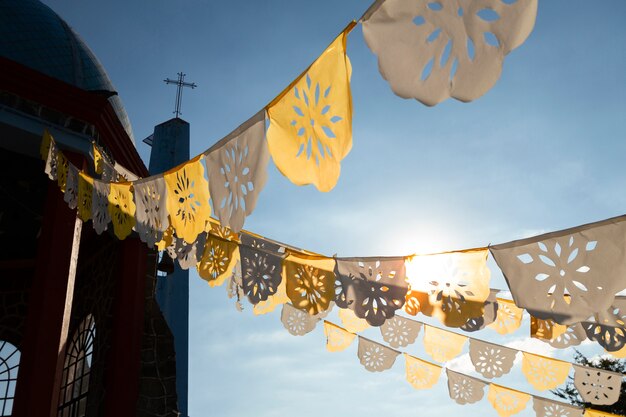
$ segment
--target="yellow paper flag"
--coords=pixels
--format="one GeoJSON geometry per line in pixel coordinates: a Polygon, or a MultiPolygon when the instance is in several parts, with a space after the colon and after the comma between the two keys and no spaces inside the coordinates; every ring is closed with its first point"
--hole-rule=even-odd
{"type": "Polygon", "coordinates": [[[183,239],[190,244],[194,242],[198,234],[204,231],[211,212],[209,201],[210,196],[208,183],[204,175],[204,167],[200,157],[196,157],[184,165],[167,172],[164,176],[167,192],[167,200],[166,204],[170,219],[170,223],[176,231],[176,236],[183,239]]]}
{"type": "Polygon", "coordinates": [[[231,276],[234,268],[240,256],[238,243],[209,234],[207,238],[201,260],[197,265],[197,269],[200,276],[207,281],[211,287],[221,286],[227,278],[231,276]]]}
{"type": "Polygon", "coordinates": [[[406,369],[406,379],[414,388],[419,390],[432,388],[437,382],[441,373],[442,367],[409,355],[405,353],[406,369]]]}
{"type": "Polygon", "coordinates": [[[133,195],[131,189],[131,183],[110,183],[110,192],[108,198],[109,202],[108,209],[114,229],[115,235],[121,240],[125,239],[131,232],[135,222],[135,216],[136,207],[133,200],[133,195]]]}
{"type": "Polygon", "coordinates": [[[40,154],[41,158],[45,161],[48,157],[49,150],[52,142],[54,144],[54,140],[52,136],[46,128],[44,131],[44,133],[42,138],[42,142],[40,146],[40,154]]]}
{"type": "Polygon", "coordinates": [[[347,309],[339,309],[338,315],[341,320],[343,325],[349,332],[358,333],[362,332],[370,327],[369,323],[364,319],[357,317],[355,313],[351,309],[345,308],[347,309]]]}
{"type": "Polygon", "coordinates": [[[525,352],[523,352],[522,370],[528,381],[536,390],[552,390],[565,382],[571,367],[570,363],[557,360],[550,358],[525,352]]]}
{"type": "Polygon", "coordinates": [[[335,282],[334,267],[334,259],[318,256],[302,254],[298,254],[294,252],[289,254],[283,263],[283,280],[286,280],[286,293],[294,307],[307,312],[311,315],[317,315],[327,310],[334,297],[334,286],[335,282]]]}
{"type": "Polygon", "coordinates": [[[498,299],[498,308],[496,321],[488,326],[487,327],[497,331],[499,334],[504,335],[512,333],[520,327],[523,316],[523,309],[517,307],[513,301],[501,299],[498,299]]]}
{"type": "Polygon", "coordinates": [[[333,42],[312,65],[267,106],[270,122],[267,137],[270,153],[280,172],[296,185],[314,184],[318,190],[328,192],[334,187],[340,175],[340,162],[350,151],[352,144],[352,101],[350,89],[351,66],[346,53],[346,37],[355,24],[353,21],[333,42]]]}
{"type": "Polygon", "coordinates": [[[92,149],[93,155],[94,169],[97,174],[102,174],[104,169],[104,159],[102,154],[99,148],[95,143],[96,142],[92,142],[92,149]]]}
{"type": "Polygon", "coordinates": [[[424,336],[424,349],[435,361],[444,363],[451,360],[460,355],[468,338],[462,335],[451,332],[431,326],[425,325],[424,336]]]}
{"type": "Polygon", "coordinates": [[[77,207],[78,217],[84,222],[90,220],[92,215],[92,207],[93,185],[93,179],[85,173],[81,171],[78,177],[78,190],[77,207]]]}
{"type": "Polygon", "coordinates": [[[333,352],[337,352],[345,350],[353,341],[356,335],[334,324],[324,320],[324,330],[327,340],[326,347],[328,351],[333,352]]]}
{"type": "Polygon", "coordinates": [[[501,417],[508,417],[518,413],[524,409],[530,399],[530,395],[495,384],[490,384],[489,388],[488,397],[489,402],[491,403],[493,407],[501,417]]]}

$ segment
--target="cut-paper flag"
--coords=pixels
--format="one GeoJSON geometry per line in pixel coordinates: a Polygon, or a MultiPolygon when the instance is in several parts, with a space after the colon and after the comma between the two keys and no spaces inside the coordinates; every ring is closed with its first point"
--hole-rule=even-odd
{"type": "Polygon", "coordinates": [[[78,175],[78,184],[77,207],[77,214],[80,219],[85,222],[91,219],[92,213],[93,184],[93,179],[83,172],[81,171],[78,175]]]}
{"type": "Polygon", "coordinates": [[[161,240],[163,234],[169,225],[168,214],[166,206],[167,194],[164,178],[161,175],[134,182],[134,196],[136,207],[136,221],[135,228],[141,240],[151,247],[161,240]]]}
{"type": "Polygon", "coordinates": [[[500,377],[510,372],[513,366],[517,354],[517,350],[502,346],[470,338],[469,345],[469,354],[476,371],[486,378],[491,379],[496,377],[500,377]]]}
{"type": "Polygon", "coordinates": [[[210,190],[214,211],[223,226],[228,227],[238,233],[243,227],[245,218],[253,212],[259,195],[267,180],[267,167],[270,157],[265,135],[265,110],[262,110],[213,146],[205,154],[205,160],[208,174],[210,190]]]}
{"type": "Polygon", "coordinates": [[[337,258],[335,271],[336,279],[336,287],[335,302],[339,308],[348,308],[354,311],[357,317],[364,319],[372,326],[379,326],[394,316],[395,312],[403,306],[408,287],[405,274],[405,260],[402,256],[394,258],[337,258]]]}
{"type": "Polygon", "coordinates": [[[516,305],[527,310],[532,315],[541,319],[551,319],[560,324],[569,325],[586,320],[591,316],[608,310],[614,302],[615,295],[626,287],[626,215],[603,221],[499,245],[492,246],[491,251],[497,263],[502,270],[516,305]]]}
{"type": "Polygon", "coordinates": [[[358,357],[362,365],[370,372],[381,372],[391,368],[400,352],[394,350],[390,348],[365,338],[359,336],[358,341],[358,357]]]}
{"type": "Polygon", "coordinates": [[[333,352],[337,352],[342,351],[349,347],[352,342],[356,336],[355,334],[347,331],[347,330],[327,321],[324,321],[324,329],[327,340],[326,347],[328,351],[333,352]]]}
{"type": "Polygon", "coordinates": [[[380,328],[380,331],[384,341],[394,348],[405,347],[415,342],[422,326],[421,323],[399,316],[394,316],[393,318],[386,320],[380,328]]]}
{"type": "Polygon", "coordinates": [[[590,403],[596,405],[610,405],[615,403],[619,399],[623,375],[599,369],[586,367],[574,364],[573,366],[575,370],[574,379],[574,384],[584,402],[590,403]]]}
{"type": "Polygon", "coordinates": [[[490,294],[490,272],[486,264],[488,249],[473,250],[432,255],[414,256],[407,263],[408,270],[407,274],[411,290],[406,299],[416,298],[419,305],[419,311],[425,315],[435,317],[448,327],[461,327],[471,318],[483,316],[484,304],[490,294]]]}
{"type": "Polygon", "coordinates": [[[505,56],[524,42],[533,29],[537,10],[537,0],[519,0],[515,1],[489,0],[470,2],[460,2],[456,0],[377,0],[363,17],[363,32],[366,43],[378,59],[379,72],[388,81],[394,93],[403,98],[414,98],[427,105],[434,105],[450,97],[466,102],[479,98],[495,85],[500,76],[505,56]]]}
{"type": "Polygon", "coordinates": [[[349,309],[339,308],[338,315],[344,327],[350,332],[355,333],[359,333],[371,327],[366,320],[357,317],[353,311],[349,309]]]}
{"type": "Polygon", "coordinates": [[[525,409],[531,397],[530,395],[498,385],[492,383],[489,387],[488,398],[493,407],[501,417],[508,417],[518,413],[525,409]]]}
{"type": "Polygon", "coordinates": [[[286,282],[286,293],[294,307],[306,311],[311,315],[315,315],[327,310],[333,300],[334,294],[334,287],[335,277],[333,272],[334,266],[334,259],[320,256],[308,255],[290,252],[283,264],[283,278],[286,282]]]}
{"type": "Polygon", "coordinates": [[[108,207],[109,203],[108,197],[109,193],[109,183],[94,179],[93,182],[92,207],[92,215],[93,227],[97,234],[100,234],[108,228],[108,225],[111,220],[108,207]]]}
{"type": "Polygon", "coordinates": [[[479,316],[468,319],[466,323],[459,328],[462,330],[468,332],[475,332],[483,329],[496,320],[498,309],[497,295],[500,290],[490,289],[490,294],[483,306],[483,314],[479,316]]]}
{"type": "Polygon", "coordinates": [[[66,185],[64,200],[68,205],[70,209],[77,209],[78,187],[78,170],[71,162],[68,166],[66,185]]]}
{"type": "Polygon", "coordinates": [[[565,403],[552,401],[547,399],[534,396],[533,399],[533,408],[537,417],[582,417],[585,410],[565,403]]]}
{"type": "Polygon", "coordinates": [[[133,201],[133,195],[131,189],[131,183],[110,183],[109,195],[108,197],[109,203],[108,208],[109,214],[115,235],[118,239],[123,240],[131,233],[135,223],[135,218],[136,206],[133,201]]]}
{"type": "Polygon", "coordinates": [[[209,203],[209,187],[204,174],[204,167],[200,157],[196,157],[183,165],[165,173],[164,177],[167,193],[166,205],[171,224],[174,228],[178,237],[183,239],[188,243],[193,243],[199,233],[203,232],[210,217],[211,211],[209,203]]]}
{"type": "Polygon", "coordinates": [[[346,53],[347,34],[354,26],[353,22],[341,33],[312,65],[267,106],[267,111],[270,122],[267,137],[270,153],[279,171],[296,185],[314,184],[319,191],[330,191],[336,184],[340,174],[340,162],[350,151],[352,144],[352,101],[350,89],[351,66],[346,53]]]}
{"type": "Polygon", "coordinates": [[[289,332],[291,334],[295,336],[302,336],[314,330],[319,319],[301,310],[297,309],[290,304],[287,303],[283,305],[281,315],[281,321],[283,325],[289,332]]]}
{"type": "Polygon", "coordinates": [[[441,373],[442,367],[440,366],[406,354],[404,354],[406,366],[406,379],[408,383],[412,385],[415,389],[420,390],[432,388],[437,383],[441,373]]]}
{"type": "Polygon", "coordinates": [[[458,404],[462,405],[475,403],[481,400],[484,396],[484,390],[487,385],[484,381],[447,369],[446,372],[448,383],[448,389],[450,398],[458,404]]]}
{"type": "Polygon", "coordinates": [[[609,309],[595,315],[594,321],[586,321],[581,324],[588,338],[598,343],[606,350],[610,352],[618,351],[626,346],[626,297],[621,296],[617,296],[609,309]]]}
{"type": "Polygon", "coordinates": [[[523,356],[521,369],[530,384],[537,390],[551,390],[565,383],[571,367],[570,363],[561,361],[546,357],[525,352],[521,352],[523,356]]]}
{"type": "Polygon", "coordinates": [[[240,235],[241,242],[240,249],[242,268],[242,285],[244,293],[247,297],[251,304],[256,305],[260,302],[264,301],[277,292],[282,280],[282,257],[285,256],[284,249],[279,245],[257,236],[243,232],[240,235]]]}
{"type": "Polygon", "coordinates": [[[237,242],[213,235],[213,233],[209,233],[206,241],[201,259],[197,266],[198,274],[212,287],[220,286],[231,276],[239,258],[239,246],[237,242]]]}
{"type": "Polygon", "coordinates": [[[446,362],[460,355],[468,338],[465,336],[431,326],[424,325],[424,338],[423,342],[425,351],[436,361],[441,363],[446,362]]]}
{"type": "Polygon", "coordinates": [[[489,325],[487,327],[496,331],[503,336],[514,332],[521,326],[523,315],[523,309],[517,307],[513,301],[501,299],[497,300],[498,305],[497,316],[495,321],[489,325]]]}

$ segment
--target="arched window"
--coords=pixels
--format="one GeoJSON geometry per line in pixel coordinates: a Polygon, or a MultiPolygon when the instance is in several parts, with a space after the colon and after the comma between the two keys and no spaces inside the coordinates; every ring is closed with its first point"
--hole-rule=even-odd
{"type": "Polygon", "coordinates": [[[94,342],[96,334],[95,322],[94,318],[90,313],[81,323],[74,333],[68,345],[65,360],[61,383],[58,412],[58,417],[80,417],[85,416],[87,408],[87,399],[89,391],[89,382],[92,364],[94,342]]]}
{"type": "Polygon", "coordinates": [[[0,341],[0,416],[10,416],[12,413],[13,401],[15,393],[15,388],[19,366],[20,358],[20,353],[18,349],[10,343],[4,341],[0,341]]]}

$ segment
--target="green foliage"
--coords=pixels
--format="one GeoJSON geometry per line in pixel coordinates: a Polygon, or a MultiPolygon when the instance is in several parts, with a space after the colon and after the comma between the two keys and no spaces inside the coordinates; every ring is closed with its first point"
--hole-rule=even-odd
{"type": "MultiPolygon", "coordinates": [[[[619,415],[626,416],[626,384],[622,383],[621,387],[621,391],[619,399],[615,404],[603,406],[590,404],[583,401],[573,383],[573,378],[570,377],[565,387],[553,390],[552,393],[574,405],[581,407],[589,408],[619,415]]],[[[577,364],[620,373],[626,373],[626,360],[622,360],[610,357],[606,357],[590,360],[577,350],[576,351],[574,359],[577,364]]]]}

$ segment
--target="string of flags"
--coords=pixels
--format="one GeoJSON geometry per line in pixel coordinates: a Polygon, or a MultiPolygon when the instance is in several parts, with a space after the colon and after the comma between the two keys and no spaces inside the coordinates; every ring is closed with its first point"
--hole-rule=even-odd
{"type": "MultiPolygon", "coordinates": [[[[462,405],[476,403],[482,399],[488,386],[487,399],[501,417],[508,417],[518,413],[526,408],[531,399],[536,416],[541,417],[558,415],[571,417],[580,416],[611,415],[591,409],[585,409],[534,395],[468,375],[397,350],[347,330],[329,321],[324,320],[324,332],[326,336],[327,351],[336,352],[347,349],[358,336],[357,357],[365,369],[371,372],[382,372],[391,368],[400,354],[405,357],[406,381],[417,390],[430,389],[437,383],[444,367],[447,375],[449,396],[455,402],[462,405]]],[[[598,405],[614,403],[619,396],[623,375],[567,363],[575,369],[574,383],[584,401],[598,405]]],[[[523,352],[522,372],[536,389],[538,381],[556,380],[556,375],[564,382],[568,372],[555,372],[545,365],[546,361],[557,360],[523,352]],[[540,375],[547,370],[551,370],[548,376],[540,375]]],[[[420,323],[425,329],[424,344],[429,344],[429,329],[443,330],[420,323]]],[[[381,333],[385,339],[389,343],[382,328],[381,333]]],[[[540,389],[548,389],[541,384],[540,389]]]]}
{"type": "Polygon", "coordinates": [[[145,243],[165,251],[185,269],[196,267],[200,276],[212,286],[222,285],[232,274],[237,262],[241,260],[241,292],[254,306],[255,312],[268,312],[287,302],[313,316],[327,310],[331,303],[355,313],[356,317],[372,326],[381,326],[401,309],[409,315],[422,314],[436,318],[444,325],[470,332],[488,327],[504,335],[519,329],[524,309],[531,313],[535,324],[533,335],[559,347],[575,345],[586,338],[595,341],[608,351],[621,356],[626,345],[626,300],[615,295],[626,287],[626,257],[621,249],[626,246],[626,215],[574,228],[495,246],[436,254],[389,257],[328,257],[284,244],[244,231],[237,233],[212,218],[209,211],[210,187],[201,156],[155,179],[108,183],[92,177],[73,166],[58,148],[49,134],[45,134],[41,154],[47,154],[45,172],[57,182],[68,204],[84,222],[91,219],[96,233],[103,233],[111,224],[113,233],[122,240],[135,231],[145,243]],[[490,287],[490,272],[486,262],[491,253],[506,277],[513,300],[497,298],[498,291],[490,287]]]}
{"type": "MultiPolygon", "coordinates": [[[[580,389],[582,398],[587,402],[599,405],[613,404],[619,397],[623,374],[587,367],[490,342],[456,333],[421,322],[397,315],[379,327],[382,338],[391,347],[381,346],[386,358],[394,358],[395,349],[406,347],[414,343],[423,328],[423,343],[425,352],[436,362],[447,363],[460,356],[465,346],[469,344],[469,358],[477,373],[488,379],[500,378],[510,372],[518,355],[522,356],[522,372],[528,381],[536,390],[543,391],[555,389],[565,382],[571,370],[575,370],[574,383],[580,389]],[[593,392],[585,388],[589,385],[593,387],[593,392]]],[[[314,330],[318,321],[327,316],[310,316],[289,304],[285,304],[282,309],[281,320],[284,326],[292,335],[301,336],[314,330]]],[[[347,348],[356,335],[367,328],[362,326],[358,331],[348,330],[344,317],[340,316],[345,328],[324,320],[328,351],[338,351],[347,348]]],[[[370,364],[365,368],[373,372],[383,371],[394,364],[382,359],[379,366],[370,364]]]]}
{"type": "MultiPolygon", "coordinates": [[[[423,327],[425,350],[435,362],[444,363],[458,356],[469,341],[469,356],[477,372],[489,380],[509,373],[518,350],[430,326],[397,313],[421,314],[438,319],[445,326],[472,332],[488,327],[501,334],[510,334],[521,326],[524,309],[532,315],[531,335],[561,349],[590,339],[618,357],[626,356],[626,300],[615,295],[626,288],[625,216],[498,245],[436,254],[387,257],[329,257],[272,240],[244,230],[245,219],[253,212],[267,179],[267,167],[271,158],[280,172],[296,185],[313,184],[319,191],[330,191],[340,178],[341,162],[352,148],[351,64],[346,52],[348,35],[357,23],[352,21],[308,68],[264,108],[203,153],[166,172],[141,179],[121,169],[98,145],[93,145],[94,166],[84,171],[74,166],[46,131],[40,149],[47,176],[57,183],[69,207],[85,222],[91,220],[97,234],[109,231],[122,240],[135,233],[143,242],[175,259],[183,269],[195,267],[210,286],[228,285],[229,296],[249,300],[255,314],[266,314],[282,304],[281,322],[295,336],[309,333],[337,305],[344,328],[324,321],[328,351],[344,350],[365,329],[376,325],[388,346],[359,336],[358,358],[367,370],[377,372],[391,368],[400,352],[395,349],[414,343],[423,327]],[[490,285],[489,254],[503,272],[513,299],[502,299],[490,285]]],[[[486,93],[499,78],[505,56],[523,43],[533,30],[538,0],[486,0],[460,5],[454,0],[376,0],[360,19],[366,43],[378,59],[379,69],[395,94],[432,106],[450,97],[471,102],[486,93]]],[[[573,367],[575,385],[583,398],[596,405],[616,402],[623,376],[523,352],[522,371],[536,390],[549,390],[561,384],[573,367]]],[[[520,412],[532,398],[536,416],[583,415],[583,410],[446,369],[450,397],[460,405],[482,400],[485,386],[489,386],[487,398],[502,417],[520,412]]],[[[405,354],[407,379],[417,390],[434,386],[443,366],[405,354]]],[[[588,409],[584,416],[609,415],[588,409]]]]}

